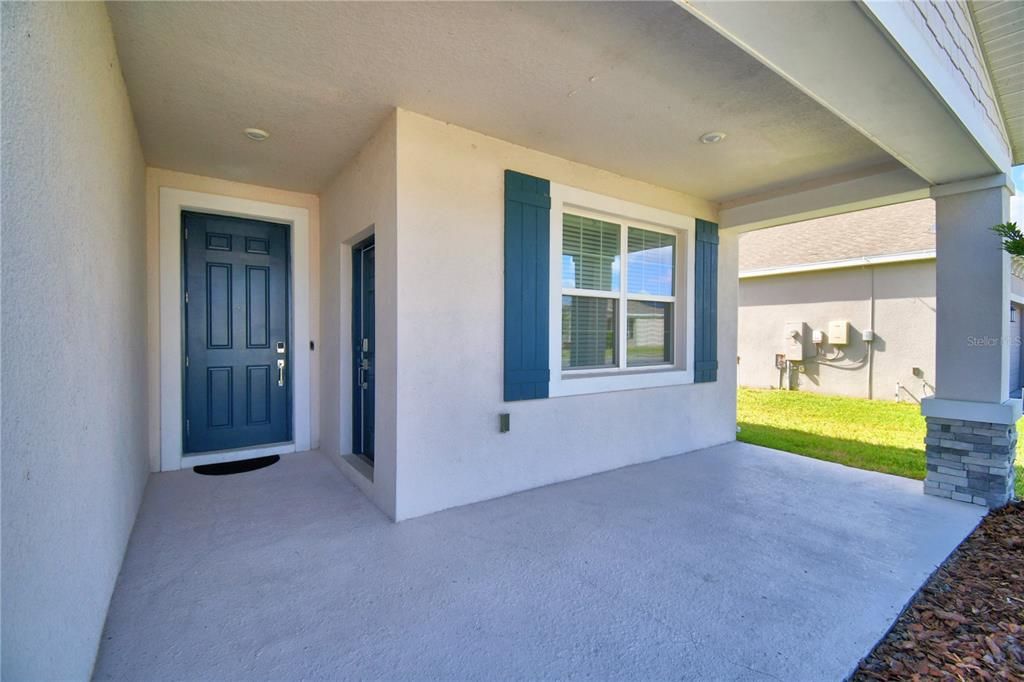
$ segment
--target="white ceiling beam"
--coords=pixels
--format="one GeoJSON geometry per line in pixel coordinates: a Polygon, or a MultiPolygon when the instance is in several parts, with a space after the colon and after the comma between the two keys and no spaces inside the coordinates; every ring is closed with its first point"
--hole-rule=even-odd
{"type": "Polygon", "coordinates": [[[717,2],[713,0],[676,0],[683,7],[838,116],[931,184],[942,184],[1007,170],[1008,156],[993,149],[984,141],[985,132],[967,127],[973,123],[961,119],[879,25],[868,10],[853,2],[717,2]]]}
{"type": "Polygon", "coordinates": [[[893,163],[872,174],[855,177],[847,177],[801,186],[782,193],[761,197],[748,201],[723,204],[719,211],[719,228],[739,233],[850,212],[921,199],[929,197],[929,185],[914,173],[893,163]]]}

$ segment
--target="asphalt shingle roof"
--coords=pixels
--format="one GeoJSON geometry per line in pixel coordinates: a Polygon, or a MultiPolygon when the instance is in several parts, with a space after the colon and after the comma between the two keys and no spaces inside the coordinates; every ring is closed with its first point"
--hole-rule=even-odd
{"type": "Polygon", "coordinates": [[[935,206],[932,198],[871,209],[759,230],[741,235],[739,242],[739,272],[798,265],[838,261],[867,256],[877,256],[931,250],[935,248],[935,206]]]}

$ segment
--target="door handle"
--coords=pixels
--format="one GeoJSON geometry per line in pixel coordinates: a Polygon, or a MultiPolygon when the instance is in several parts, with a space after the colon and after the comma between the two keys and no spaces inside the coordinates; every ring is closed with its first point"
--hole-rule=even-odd
{"type": "Polygon", "coordinates": [[[284,377],[285,359],[278,359],[277,363],[278,371],[278,386],[281,387],[285,386],[284,377]]]}
{"type": "Polygon", "coordinates": [[[368,389],[368,383],[366,380],[366,376],[370,369],[370,362],[368,358],[364,357],[360,359],[358,367],[358,375],[357,373],[359,387],[362,389],[368,389]]]}

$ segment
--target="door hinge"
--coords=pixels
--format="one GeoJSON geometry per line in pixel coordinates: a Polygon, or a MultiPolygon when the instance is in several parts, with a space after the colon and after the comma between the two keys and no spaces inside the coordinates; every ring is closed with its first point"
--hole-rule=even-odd
{"type": "Polygon", "coordinates": [[[190,365],[189,364],[189,358],[190,357],[186,356],[185,361],[185,366],[187,369],[190,365]]]}
{"type": "Polygon", "coordinates": [[[184,239],[186,239],[187,240],[189,236],[189,232],[187,226],[184,230],[184,239]]]}
{"type": "Polygon", "coordinates": [[[186,436],[190,436],[190,420],[186,419],[186,436]]]}
{"type": "Polygon", "coordinates": [[[186,290],[184,293],[184,300],[185,304],[188,304],[189,302],[189,292],[186,290]]]}

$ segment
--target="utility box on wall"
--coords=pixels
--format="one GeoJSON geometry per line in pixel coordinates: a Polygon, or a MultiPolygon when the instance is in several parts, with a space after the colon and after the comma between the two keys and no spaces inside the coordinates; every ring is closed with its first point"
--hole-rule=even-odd
{"type": "Polygon", "coordinates": [[[847,345],[849,342],[849,322],[846,320],[835,320],[829,322],[828,331],[828,340],[829,344],[834,346],[847,345]]]}
{"type": "Polygon", "coordinates": [[[793,361],[801,361],[804,359],[803,342],[803,328],[804,326],[802,322],[786,322],[784,328],[784,340],[783,340],[785,356],[786,360],[793,361]]]}

